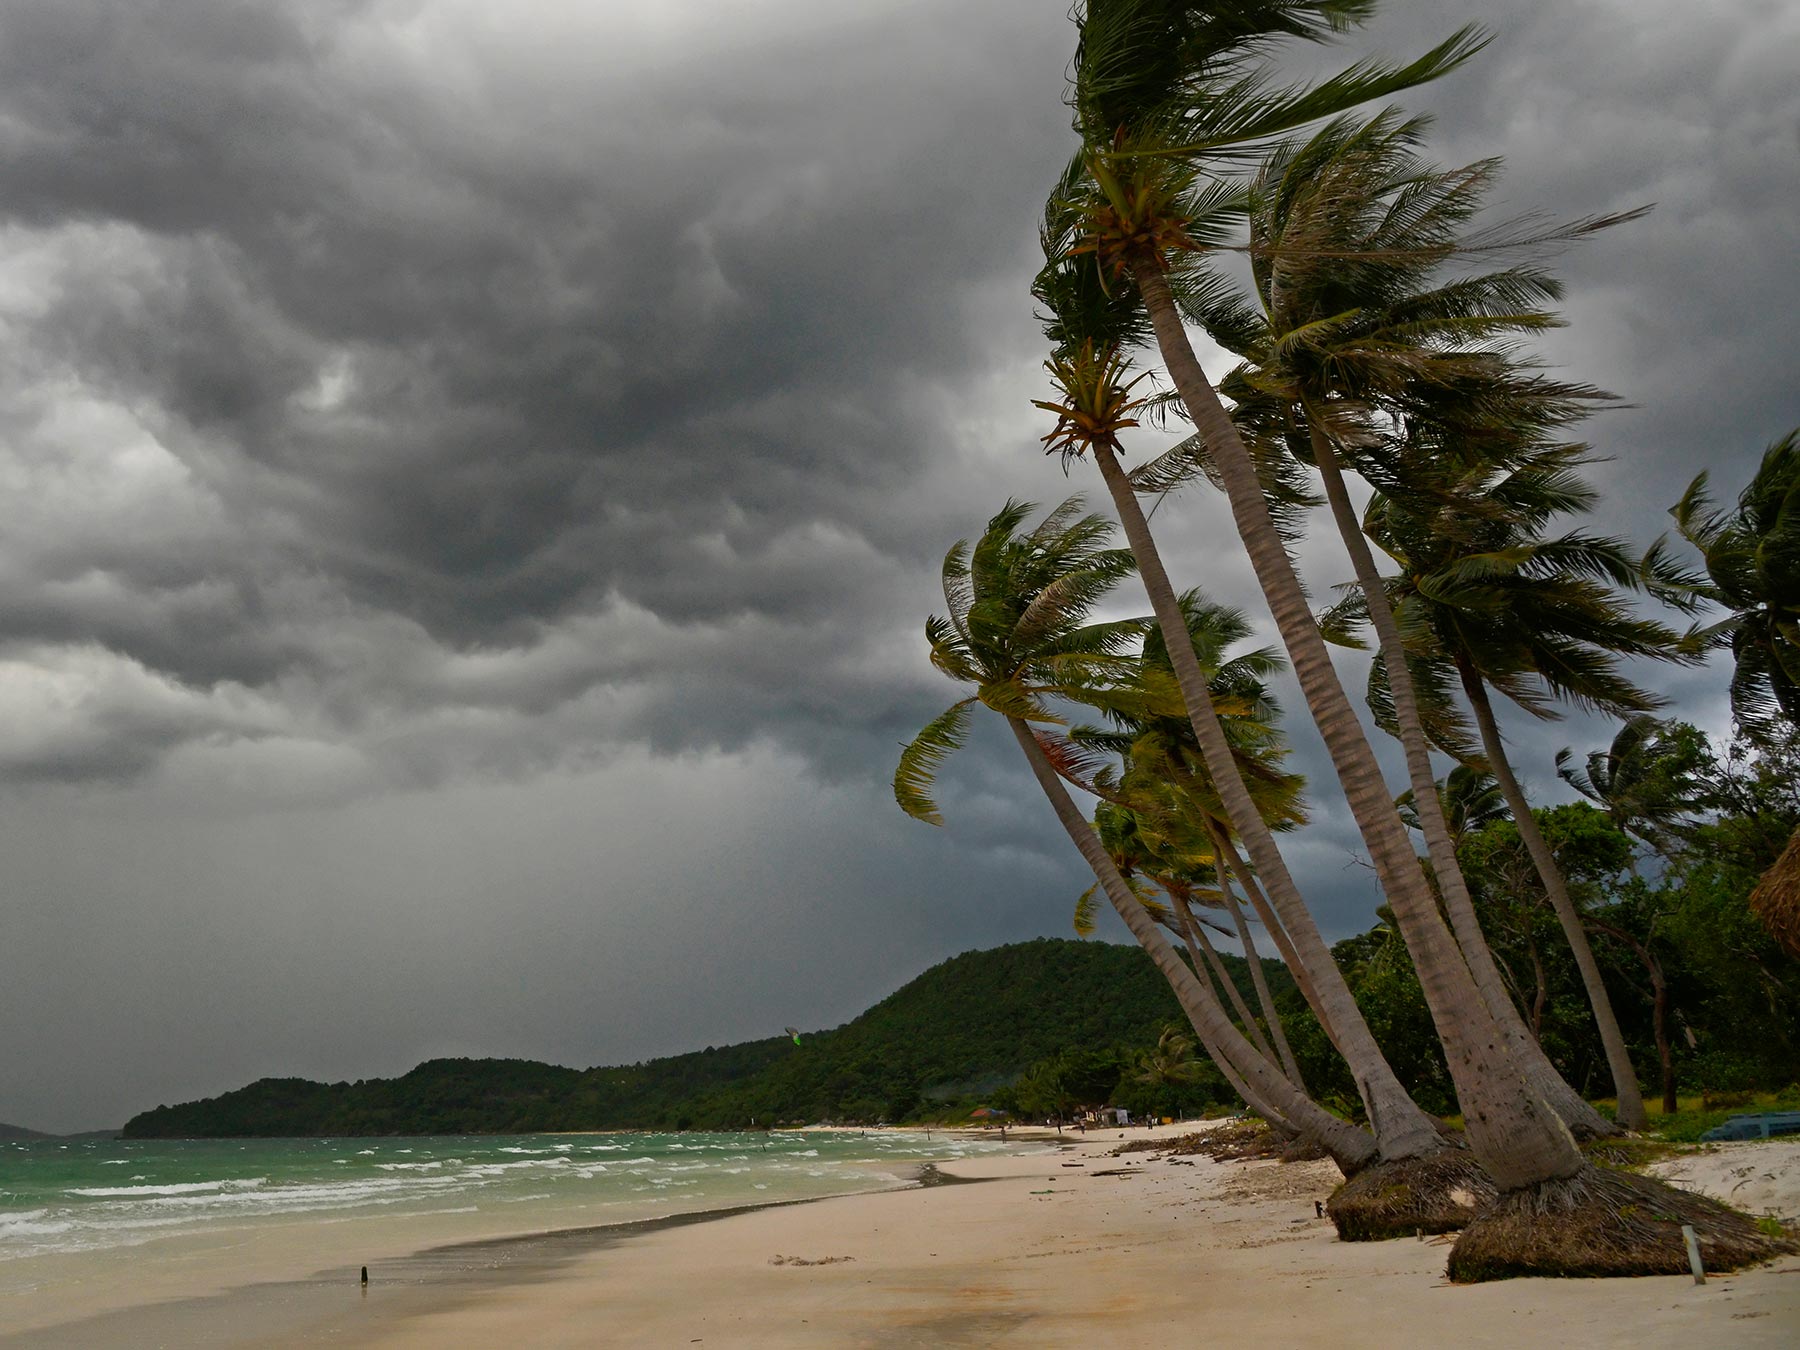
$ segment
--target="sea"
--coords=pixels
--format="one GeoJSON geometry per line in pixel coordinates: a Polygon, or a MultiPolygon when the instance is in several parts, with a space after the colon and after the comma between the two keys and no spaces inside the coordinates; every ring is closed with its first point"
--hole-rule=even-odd
{"type": "Polygon", "coordinates": [[[997,1140],[925,1132],[791,1131],[785,1132],[472,1136],[295,1139],[0,1141],[0,1292],[8,1263],[44,1256],[107,1252],[179,1236],[239,1234],[258,1229],[380,1217],[429,1221],[424,1227],[446,1239],[602,1225],[752,1204],[812,1198],[907,1185],[928,1165],[1010,1148],[997,1140]]]}

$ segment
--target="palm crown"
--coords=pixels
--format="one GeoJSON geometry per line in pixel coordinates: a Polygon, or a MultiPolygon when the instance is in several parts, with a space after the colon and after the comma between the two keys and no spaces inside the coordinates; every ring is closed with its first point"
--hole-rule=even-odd
{"type": "Polygon", "coordinates": [[[1707,474],[1698,475],[1672,511],[1681,534],[1701,552],[1710,582],[1700,594],[1731,611],[1725,618],[1694,635],[1701,645],[1731,647],[1736,663],[1731,689],[1733,713],[1749,733],[1766,737],[1771,718],[1778,715],[1800,726],[1800,433],[1792,432],[1770,447],[1733,510],[1714,509],[1707,490],[1707,474]]]}
{"type": "Polygon", "coordinates": [[[924,626],[934,666],[953,679],[975,686],[976,692],[952,705],[924,728],[903,751],[893,784],[898,803],[912,816],[936,824],[942,820],[929,791],[940,763],[965,742],[971,712],[976,704],[1034,724],[1066,721],[1051,705],[1059,699],[1141,708],[1143,695],[1130,687],[1134,649],[1146,626],[1140,618],[1090,623],[1091,608],[1135,567],[1129,551],[1107,547],[1113,525],[1100,516],[1082,514],[1082,499],[1072,496],[1027,532],[1019,529],[1036,508],[1029,503],[1007,502],[972,547],[962,540],[945,555],[942,572],[948,615],[932,615],[924,626]]]}
{"type": "MultiPolygon", "coordinates": [[[[1555,716],[1554,699],[1620,714],[1647,711],[1663,701],[1626,677],[1621,660],[1628,656],[1687,660],[1674,629],[1636,614],[1624,592],[1645,584],[1647,563],[1624,542],[1576,530],[1545,538],[1544,527],[1559,514],[1586,505],[1594,494],[1573,472],[1582,460],[1579,447],[1555,446],[1536,451],[1514,468],[1458,496],[1456,505],[1420,510],[1418,504],[1382,494],[1371,501],[1366,518],[1368,533],[1402,569],[1387,585],[1410,657],[1427,666],[1448,666],[1479,678],[1537,717],[1555,716]]],[[[1332,629],[1360,619],[1365,606],[1354,594],[1327,617],[1332,629]]]]}

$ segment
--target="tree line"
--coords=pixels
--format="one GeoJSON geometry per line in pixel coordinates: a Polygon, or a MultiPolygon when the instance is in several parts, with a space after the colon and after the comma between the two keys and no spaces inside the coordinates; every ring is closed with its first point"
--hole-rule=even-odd
{"type": "MultiPolygon", "coordinates": [[[[577,1069],[513,1059],[443,1059],[430,1061],[401,1076],[326,1084],[295,1078],[267,1078],[220,1096],[141,1112],[125,1125],[125,1137],[271,1137],[765,1128],[793,1124],[960,1123],[1039,1064],[1073,1052],[1125,1063],[1151,1049],[1180,1010],[1166,983],[1135,946],[1041,939],[956,956],[931,968],[841,1028],[802,1035],[799,1045],[782,1035],[629,1064],[577,1069]]],[[[1225,956],[1232,978],[1245,990],[1252,982],[1241,958],[1225,956]]],[[[1280,994],[1287,987],[1280,969],[1263,973],[1280,994]]],[[[1097,1100],[1109,1099],[1116,1084],[1108,1082],[1097,1100]]],[[[1217,1091],[1204,1101],[1228,1100],[1217,1091]]]]}

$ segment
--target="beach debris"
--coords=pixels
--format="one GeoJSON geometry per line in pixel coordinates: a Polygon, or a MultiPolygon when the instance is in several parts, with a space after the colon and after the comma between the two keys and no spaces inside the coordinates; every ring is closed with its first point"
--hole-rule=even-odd
{"type": "Polygon", "coordinates": [[[1269,1158],[1286,1162],[1315,1160],[1324,1155],[1308,1146],[1300,1146],[1278,1134],[1261,1120],[1247,1118],[1171,1139],[1141,1139],[1113,1149],[1113,1156],[1150,1151],[1166,1157],[1202,1155],[1221,1161],[1244,1159],[1269,1158]]]}
{"type": "Polygon", "coordinates": [[[789,1266],[806,1267],[830,1265],[853,1262],[855,1258],[847,1255],[831,1256],[820,1258],[807,1258],[777,1254],[769,1259],[769,1264],[779,1266],[789,1266]]]}

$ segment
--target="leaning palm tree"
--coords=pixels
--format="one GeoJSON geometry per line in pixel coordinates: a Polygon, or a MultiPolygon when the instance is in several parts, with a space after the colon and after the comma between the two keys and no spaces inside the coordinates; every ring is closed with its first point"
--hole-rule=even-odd
{"type": "MultiPolygon", "coordinates": [[[[1083,213],[1069,208],[1072,178],[1052,197],[1043,231],[1047,264],[1035,284],[1053,349],[1047,366],[1060,398],[1039,403],[1058,417],[1045,442],[1067,459],[1087,458],[1099,469],[1124,530],[1169,657],[1185,713],[1231,829],[1242,842],[1321,1012],[1348,1064],[1386,1162],[1434,1156],[1447,1147],[1436,1125],[1410,1098],[1379,1049],[1307,908],[1231,749],[1191,640],[1180,602],[1160,558],[1135,486],[1120,465],[1121,436],[1151,410],[1153,399],[1138,390],[1145,376],[1134,374],[1125,348],[1147,336],[1141,309],[1128,288],[1108,281],[1095,250],[1084,246],[1083,213]]],[[[1224,188],[1200,193],[1183,226],[1184,238],[1221,236],[1237,196],[1224,188]]]]}
{"type": "MultiPolygon", "coordinates": [[[[1093,826],[1112,860],[1148,913],[1182,942],[1200,985],[1215,984],[1231,1005],[1247,1038],[1267,1060],[1281,1059],[1283,1070],[1297,1089],[1306,1090],[1271,1006],[1265,998],[1264,1007],[1281,1049],[1276,1049],[1261,1029],[1207,934],[1208,921],[1195,913],[1201,906],[1210,904],[1218,897],[1190,879],[1205,859],[1181,854],[1164,839],[1160,847],[1152,847],[1147,840],[1143,817],[1114,801],[1101,801],[1093,826]]],[[[1202,1038],[1206,1048],[1234,1088],[1277,1128],[1293,1134],[1278,1114],[1271,1116],[1237,1077],[1227,1057],[1213,1043],[1202,1038]]],[[[1091,937],[1097,928],[1096,885],[1088,888],[1076,901],[1072,925],[1079,936],[1091,937]]],[[[1055,752],[1050,755],[1066,778],[1070,776],[1055,752]]]]}
{"type": "MultiPolygon", "coordinates": [[[[1562,1120],[1535,1094],[1521,1090],[1517,1069],[1448,929],[1444,926],[1362,728],[1330,662],[1282,535],[1270,513],[1254,459],[1192,351],[1170,283],[1171,260],[1206,247],[1193,222],[1208,220],[1208,198],[1196,198],[1194,160],[1216,146],[1222,154],[1244,143],[1238,112],[1246,87],[1268,89],[1246,66],[1246,43],[1231,33],[1216,52],[1208,28],[1191,29],[1198,7],[1111,0],[1087,11],[1098,23],[1083,22],[1073,99],[1090,185],[1086,197],[1066,196],[1052,271],[1093,270],[1117,288],[1134,287],[1169,373],[1228,498],[1235,522],[1386,895],[1403,929],[1447,1053],[1476,1152],[1502,1187],[1520,1187],[1575,1176],[1582,1158],[1562,1120]],[[1185,61],[1151,65],[1147,52],[1168,48],[1185,53],[1185,61]]],[[[1473,37],[1463,34],[1409,82],[1440,73],[1473,51],[1473,37]]],[[[1128,519],[1127,533],[1147,580],[1150,573],[1128,519]]],[[[1314,119],[1299,107],[1281,132],[1314,119]]],[[[1096,454],[1104,474],[1110,459],[1096,454]]],[[[1285,28],[1261,33],[1264,42],[1285,28]]]]}
{"type": "MultiPolygon", "coordinates": [[[[1800,430],[1771,445],[1733,511],[1713,508],[1702,472],[1672,510],[1679,532],[1701,552],[1709,581],[1699,594],[1728,610],[1727,617],[1693,635],[1697,644],[1707,648],[1729,646],[1735,658],[1730,696],[1735,720],[1750,738],[1764,745],[1778,738],[1777,722],[1800,726],[1800,430]]],[[[1752,905],[1770,931],[1789,953],[1800,955],[1800,834],[1798,830],[1752,893],[1752,905]]]]}
{"type": "MultiPolygon", "coordinates": [[[[1129,879],[1140,878],[1160,889],[1167,900],[1145,905],[1183,942],[1197,973],[1210,969],[1249,1038],[1268,1059],[1278,1060],[1291,1082],[1304,1091],[1305,1085],[1266,981],[1254,941],[1230,891],[1224,864],[1217,855],[1217,843],[1205,826],[1192,823],[1197,813],[1178,787],[1172,791],[1146,790],[1142,779],[1129,771],[1117,788],[1097,787],[1106,797],[1096,812],[1094,825],[1121,872],[1129,879]],[[1218,930],[1241,941],[1268,1034],[1262,1030],[1206,933],[1211,922],[1199,912],[1216,907],[1230,912],[1236,930],[1218,930]]],[[[1077,900],[1074,927],[1080,936],[1090,936],[1094,930],[1093,887],[1077,900]]]]}
{"type": "MultiPolygon", "coordinates": [[[[1540,303],[1559,294],[1555,282],[1534,266],[1516,265],[1477,275],[1443,275],[1446,261],[1560,244],[1615,222],[1614,216],[1552,227],[1531,224],[1466,230],[1499,166],[1492,160],[1449,171],[1434,169],[1418,156],[1424,119],[1404,120],[1390,110],[1365,120],[1338,118],[1308,139],[1279,145],[1260,166],[1248,193],[1251,299],[1240,296],[1221,278],[1200,290],[1196,318],[1244,362],[1223,381],[1241,412],[1275,420],[1293,454],[1318,470],[1339,536],[1352,562],[1385,663],[1391,726],[1403,748],[1418,823],[1447,915],[1471,974],[1526,1078],[1573,1129],[1592,1135],[1613,1130],[1556,1072],[1518,1013],[1483,935],[1434,784],[1426,709],[1413,683],[1400,632],[1352,501],[1345,475],[1371,463],[1392,422],[1442,410],[1446,388],[1477,386],[1489,419],[1523,401],[1540,411],[1547,395],[1489,343],[1496,335],[1538,331],[1556,322],[1540,303]]],[[[1608,1040],[1623,1125],[1636,1130],[1645,1124],[1639,1094],[1621,1036],[1608,1040]]],[[[1598,392],[1565,387],[1561,397],[1570,403],[1598,392]]],[[[1465,411],[1458,428],[1465,431],[1476,419],[1465,411]]]]}
{"type": "MultiPolygon", "coordinates": [[[[1247,144],[1352,106],[1361,87],[1377,97],[1453,66],[1479,45],[1467,34],[1412,68],[1362,66],[1308,91],[1274,90],[1255,62],[1274,38],[1362,17],[1370,6],[1269,2],[1230,6],[1221,20],[1217,5],[1158,0],[1107,0],[1076,10],[1081,32],[1072,99],[1090,191],[1065,199],[1065,215],[1086,221],[1054,234],[1071,245],[1051,257],[1051,269],[1090,263],[1116,286],[1128,281],[1152,329],[1174,387],[1204,444],[1372,862],[1409,947],[1453,1077],[1474,1151],[1507,1195],[1466,1230],[1452,1254],[1452,1277],[1481,1278],[1536,1269],[1615,1271],[1673,1266],[1682,1253],[1677,1235],[1621,1216],[1642,1206],[1646,1187],[1587,1168],[1563,1120],[1525,1083],[1439,910],[1358,719],[1337,677],[1257,474],[1257,464],[1193,352],[1170,283],[1171,260],[1205,245],[1192,229],[1199,167],[1240,153],[1247,144]],[[1574,1246],[1551,1250],[1547,1240],[1579,1232],[1574,1246]],[[1605,1239],[1628,1232],[1632,1239],[1621,1246],[1605,1239]]],[[[1649,1185],[1660,1212],[1677,1212],[1690,1198],[1649,1185]]],[[[1715,1232],[1725,1232],[1731,1213],[1715,1205],[1706,1220],[1715,1232]]],[[[1753,1227],[1742,1252],[1768,1250],[1753,1227]]],[[[1141,533],[1126,519],[1127,538],[1137,552],[1141,533]]],[[[1151,569],[1138,551],[1146,583],[1151,569]]]]}
{"type": "MultiPolygon", "coordinates": [[[[1622,713],[1655,706],[1658,700],[1625,677],[1623,656],[1682,659],[1678,638],[1670,628],[1634,614],[1624,589],[1668,579],[1661,561],[1641,559],[1623,542],[1574,531],[1546,538],[1546,527],[1557,515],[1585,509],[1595,496],[1576,475],[1581,447],[1554,444],[1526,450],[1506,448],[1512,467],[1477,465],[1432,492],[1374,496],[1364,519],[1367,532],[1401,568],[1393,577],[1359,575],[1358,586],[1327,618],[1327,627],[1341,634],[1385,609],[1392,641],[1384,640],[1371,679],[1377,695],[1418,678],[1441,699],[1446,686],[1460,686],[1472,712],[1484,758],[1503,792],[1577,964],[1615,1082],[1620,1124],[1637,1131],[1647,1123],[1637,1076],[1580,914],[1538,825],[1505,748],[1490,691],[1499,691],[1537,717],[1555,716],[1559,700],[1622,713]]],[[[1497,969],[1487,961],[1471,960],[1494,1003],[1497,969]]],[[[1433,464],[1389,470],[1395,478],[1431,479],[1433,464]]],[[[1514,1033],[1529,1034],[1502,988],[1514,1033]]],[[[1395,457],[1402,466],[1417,452],[1404,443],[1395,457]]]]}
{"type": "MultiPolygon", "coordinates": [[[[1470,835],[1495,822],[1508,818],[1509,809],[1495,775],[1483,764],[1459,763],[1452,768],[1445,779],[1436,785],[1440,808],[1448,824],[1453,839],[1459,847],[1470,835]]],[[[1402,816],[1410,828],[1418,829],[1414,794],[1409,790],[1396,800],[1402,816]]]]}
{"type": "Polygon", "coordinates": [[[1305,1097],[1247,1041],[1193,976],[1124,878],[1066,788],[1035,727],[1062,725],[1056,701],[1108,702],[1104,689],[1117,686],[1110,699],[1128,711],[1144,697],[1131,677],[1127,649],[1144,631],[1141,620],[1089,623],[1088,612],[1133,566],[1130,554],[1103,546],[1112,526],[1097,516],[1082,516],[1079,499],[1069,499],[1023,535],[1019,530],[1034,508],[1013,502],[996,515],[973,547],[961,542],[949,551],[942,570],[948,615],[931,617],[925,626],[935,667],[976,690],[931,721],[902,752],[894,780],[896,800],[911,816],[932,823],[942,823],[930,790],[940,763],[964,743],[976,706],[1002,714],[1063,827],[1087,861],[1108,900],[1168,980],[1197,1031],[1240,1076],[1257,1104],[1327,1151],[1351,1175],[1375,1157],[1375,1140],[1305,1097]]]}
{"type": "Polygon", "coordinates": [[[1182,606],[1163,567],[1138,497],[1119,464],[1120,434],[1133,425],[1144,400],[1133,396],[1137,383],[1109,325],[1119,307],[1094,284],[1094,270],[1077,262],[1072,269],[1053,263],[1040,278],[1039,295],[1049,308],[1049,328],[1061,342],[1047,365],[1063,398],[1040,404],[1058,414],[1058,425],[1045,439],[1068,458],[1089,457],[1098,465],[1120,516],[1167,651],[1184,713],[1231,827],[1245,843],[1274,908],[1351,1070],[1385,1161],[1396,1162],[1439,1154],[1446,1147],[1436,1125],[1412,1100],[1387,1063],[1304,904],[1238,762],[1198,659],[1182,606]]]}
{"type": "Polygon", "coordinates": [[[1734,716],[1752,737],[1767,738],[1766,728],[1778,717],[1800,726],[1800,431],[1791,432],[1768,448],[1752,480],[1731,510],[1714,508],[1708,490],[1708,474],[1701,473],[1672,510],[1679,533],[1700,551],[1709,578],[1699,594],[1729,611],[1726,617],[1693,635],[1706,648],[1729,646],[1736,662],[1730,691],[1734,716]]]}
{"type": "MultiPolygon", "coordinates": [[[[1327,1026],[1330,1015],[1280,923],[1232,845],[1230,819],[1187,716],[1146,716],[1109,708],[1112,729],[1077,728],[1072,736],[1082,746],[1119,756],[1117,772],[1089,775],[1079,785],[1130,812],[1143,859],[1156,859],[1165,889],[1206,885],[1206,899],[1228,913],[1251,970],[1253,985],[1283,1066],[1298,1085],[1299,1070],[1272,1002],[1253,937],[1233,889],[1235,877],[1268,929],[1303,994],[1327,1026]]],[[[1275,722],[1280,712],[1263,681],[1281,668],[1279,658],[1266,648],[1233,652],[1252,632],[1244,613],[1189,592],[1178,598],[1181,612],[1235,765],[1260,820],[1276,831],[1304,824],[1300,795],[1304,780],[1281,767],[1287,751],[1275,722]]],[[[1159,627],[1146,636],[1139,677],[1166,687],[1174,682],[1173,659],[1159,627]]]]}
{"type": "Polygon", "coordinates": [[[1180,1032],[1178,1027],[1170,1025],[1163,1029],[1154,1048],[1139,1055],[1132,1081],[1148,1085],[1183,1085],[1195,1082],[1199,1078],[1200,1066],[1193,1054],[1193,1040],[1180,1032]]]}

